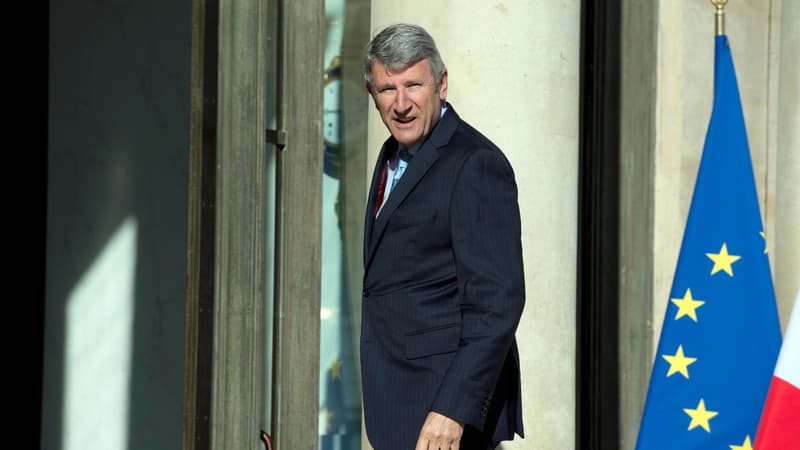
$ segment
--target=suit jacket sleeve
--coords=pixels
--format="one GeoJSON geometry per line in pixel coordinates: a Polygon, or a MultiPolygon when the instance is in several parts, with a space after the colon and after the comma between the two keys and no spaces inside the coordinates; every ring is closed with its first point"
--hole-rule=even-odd
{"type": "Polygon", "coordinates": [[[520,218],[517,197],[517,189],[512,168],[500,150],[480,149],[467,158],[458,174],[451,202],[451,232],[459,287],[462,317],[462,335],[458,349],[430,409],[483,430],[486,413],[501,370],[512,343],[525,301],[520,218]]]}

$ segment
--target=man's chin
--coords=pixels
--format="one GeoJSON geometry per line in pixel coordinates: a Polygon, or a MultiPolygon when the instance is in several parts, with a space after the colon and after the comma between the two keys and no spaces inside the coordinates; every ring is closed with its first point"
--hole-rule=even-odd
{"type": "Polygon", "coordinates": [[[406,148],[410,148],[420,140],[420,137],[415,134],[413,137],[407,134],[401,132],[397,132],[393,134],[395,139],[398,143],[402,145],[406,148]]]}

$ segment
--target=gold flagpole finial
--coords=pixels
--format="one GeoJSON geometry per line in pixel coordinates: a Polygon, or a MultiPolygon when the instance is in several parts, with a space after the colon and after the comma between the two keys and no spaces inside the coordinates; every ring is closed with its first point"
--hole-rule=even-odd
{"type": "Polygon", "coordinates": [[[724,10],[727,0],[710,0],[716,9],[715,16],[716,19],[715,23],[715,27],[716,35],[725,35],[724,10]]]}

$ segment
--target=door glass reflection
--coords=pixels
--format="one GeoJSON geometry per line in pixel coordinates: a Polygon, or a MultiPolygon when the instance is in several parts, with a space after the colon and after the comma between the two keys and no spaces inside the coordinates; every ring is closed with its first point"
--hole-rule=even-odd
{"type": "Polygon", "coordinates": [[[322,84],[324,90],[323,105],[323,141],[321,149],[324,153],[322,200],[321,301],[319,412],[320,450],[359,450],[361,446],[361,410],[358,335],[360,322],[362,263],[363,210],[366,199],[366,130],[367,100],[363,85],[360,54],[368,38],[369,0],[325,0],[326,25],[325,68],[322,84]]]}

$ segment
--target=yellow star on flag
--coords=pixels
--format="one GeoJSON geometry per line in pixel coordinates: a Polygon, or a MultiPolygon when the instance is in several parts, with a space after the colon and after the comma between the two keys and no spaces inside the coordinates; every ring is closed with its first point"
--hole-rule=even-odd
{"type": "Polygon", "coordinates": [[[699,426],[700,426],[708,432],[710,433],[710,429],[709,420],[718,415],[718,412],[706,410],[705,404],[703,399],[700,399],[699,403],[696,409],[685,408],[684,412],[692,418],[687,430],[691,430],[699,426]]]}
{"type": "Polygon", "coordinates": [[[740,259],[740,256],[733,255],[729,255],[727,247],[725,243],[723,243],[719,253],[716,254],[712,253],[706,253],[706,256],[711,259],[714,263],[711,273],[713,275],[721,270],[725,271],[729,276],[733,277],[732,264],[740,259]]]}
{"type": "Polygon", "coordinates": [[[681,344],[674,355],[661,355],[670,365],[667,375],[667,378],[677,372],[681,373],[686,379],[689,379],[688,366],[696,361],[697,358],[686,357],[681,344]]]}
{"type": "Polygon", "coordinates": [[[751,443],[750,437],[751,436],[747,435],[745,440],[742,445],[729,445],[730,449],[733,450],[753,450],[751,443]]]}
{"type": "Polygon", "coordinates": [[[335,360],[331,365],[330,369],[331,379],[341,379],[341,369],[343,364],[343,360],[335,360]]]}
{"type": "Polygon", "coordinates": [[[764,231],[761,231],[760,234],[761,236],[764,240],[764,248],[763,253],[766,254],[768,253],[767,249],[766,234],[764,231]]]}
{"type": "Polygon", "coordinates": [[[705,302],[701,300],[693,299],[692,294],[690,289],[687,289],[683,299],[671,299],[671,302],[675,304],[679,309],[674,319],[677,320],[686,315],[696,322],[698,321],[696,313],[696,309],[703,305],[705,302]]]}

